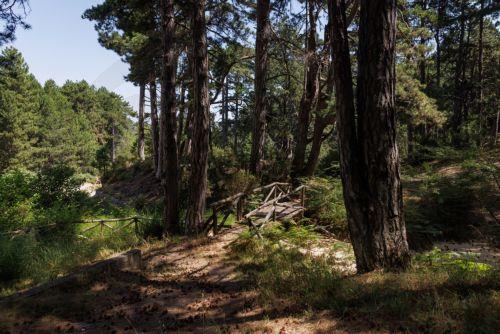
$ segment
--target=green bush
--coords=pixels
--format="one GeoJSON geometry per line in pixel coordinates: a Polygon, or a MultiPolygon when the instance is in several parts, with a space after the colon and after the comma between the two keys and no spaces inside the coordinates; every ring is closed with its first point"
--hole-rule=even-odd
{"type": "Polygon", "coordinates": [[[343,199],[342,186],[341,181],[338,179],[313,177],[306,180],[307,189],[307,207],[316,223],[326,227],[340,238],[347,238],[348,236],[347,218],[346,211],[343,199]]]}
{"type": "Polygon", "coordinates": [[[36,179],[35,174],[22,170],[12,170],[0,176],[0,231],[5,231],[10,228],[27,226],[34,218],[34,210],[37,200],[37,196],[34,192],[34,183],[36,179]]]}

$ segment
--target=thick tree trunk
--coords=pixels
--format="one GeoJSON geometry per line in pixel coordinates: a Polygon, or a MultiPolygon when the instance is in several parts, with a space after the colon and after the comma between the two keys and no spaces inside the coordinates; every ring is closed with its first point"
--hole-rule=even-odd
{"type": "Polygon", "coordinates": [[[317,45],[316,40],[316,23],[317,19],[316,0],[307,0],[308,10],[308,17],[309,27],[307,41],[305,71],[305,81],[303,94],[301,100],[298,116],[297,131],[295,137],[295,147],[292,165],[292,178],[300,177],[304,175],[304,168],[307,144],[308,142],[308,133],[310,122],[311,114],[317,103],[319,91],[319,76],[318,78],[319,64],[316,52],[317,45]]]}
{"type": "Polygon", "coordinates": [[[270,10],[270,0],[257,0],[257,30],[255,56],[255,109],[252,139],[252,145],[250,161],[250,171],[255,174],[259,174],[262,169],[262,162],[264,155],[264,150],[266,134],[267,101],[266,94],[266,77],[268,69],[268,48],[271,35],[271,29],[269,16],[270,10]]]}
{"type": "Polygon", "coordinates": [[[156,82],[154,79],[149,86],[150,94],[151,130],[152,145],[153,159],[153,167],[156,174],[159,169],[159,135],[158,116],[156,82]]]}
{"type": "Polygon", "coordinates": [[[145,85],[140,83],[139,111],[138,118],[138,137],[137,144],[138,156],[141,162],[145,160],[145,142],[144,123],[145,95],[145,85]]]}
{"type": "Polygon", "coordinates": [[[165,211],[164,218],[166,231],[174,233],[179,231],[179,173],[177,141],[176,99],[175,89],[176,73],[176,62],[174,48],[174,39],[175,29],[173,0],[162,0],[162,19],[163,49],[163,65],[161,107],[161,113],[163,131],[164,137],[163,150],[164,159],[162,175],[162,183],[164,187],[165,201],[165,211]]]}
{"type": "Polygon", "coordinates": [[[395,0],[374,1],[362,0],[360,17],[358,93],[357,97],[358,113],[357,130],[356,125],[352,79],[344,0],[329,0],[329,7],[335,77],[337,118],[344,199],[348,215],[349,230],[359,273],[366,272],[379,268],[398,270],[406,268],[409,264],[410,259],[403,216],[402,191],[399,172],[399,160],[396,139],[394,100],[395,76],[395,53],[396,7],[395,0]]]}
{"type": "Polygon", "coordinates": [[[207,184],[207,176],[209,145],[209,108],[208,73],[208,59],[206,33],[205,10],[205,0],[193,1],[192,31],[193,37],[193,63],[194,103],[192,147],[191,162],[190,188],[190,195],[187,212],[187,228],[189,233],[196,234],[201,233],[204,226],[204,216],[206,200],[207,184]]]}
{"type": "Polygon", "coordinates": [[[396,75],[395,71],[396,19],[396,0],[373,1],[361,0],[361,8],[359,36],[357,102],[359,142],[365,168],[366,185],[369,194],[366,208],[368,221],[366,225],[371,244],[364,246],[365,259],[361,267],[370,270],[380,267],[395,269],[407,268],[410,259],[403,213],[402,187],[400,177],[398,148],[396,143],[395,88],[396,75]]]}

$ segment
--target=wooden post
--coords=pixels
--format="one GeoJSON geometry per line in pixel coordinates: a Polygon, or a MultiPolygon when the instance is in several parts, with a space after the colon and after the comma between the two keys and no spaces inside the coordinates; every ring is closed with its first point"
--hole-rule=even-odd
{"type": "Polygon", "coordinates": [[[301,206],[305,208],[305,188],[304,186],[301,190],[301,206]]]}

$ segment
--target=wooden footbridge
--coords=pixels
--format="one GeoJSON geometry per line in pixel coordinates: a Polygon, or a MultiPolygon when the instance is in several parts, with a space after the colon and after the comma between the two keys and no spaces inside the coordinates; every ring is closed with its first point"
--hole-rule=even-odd
{"type": "Polygon", "coordinates": [[[275,182],[268,185],[256,188],[248,191],[242,192],[213,203],[209,206],[212,211],[211,216],[207,219],[206,226],[207,233],[211,231],[216,234],[225,223],[231,214],[235,215],[236,222],[245,223],[254,228],[262,228],[267,222],[272,221],[286,220],[302,214],[305,210],[305,193],[306,187],[304,184],[294,189],[290,183],[275,182]],[[257,195],[265,195],[264,200],[254,201],[250,200],[257,195]],[[219,222],[219,220],[222,213],[222,218],[219,222]]]}

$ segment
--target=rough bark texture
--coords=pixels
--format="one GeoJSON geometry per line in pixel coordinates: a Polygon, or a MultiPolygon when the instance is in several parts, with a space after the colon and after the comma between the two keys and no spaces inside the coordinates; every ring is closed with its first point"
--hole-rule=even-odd
{"type": "Polygon", "coordinates": [[[152,145],[153,161],[153,166],[155,173],[155,175],[158,170],[159,153],[159,134],[158,117],[157,98],[156,85],[156,81],[152,81],[149,86],[150,94],[151,130],[152,145]]]}
{"type": "Polygon", "coordinates": [[[308,133],[310,122],[311,114],[317,103],[319,91],[319,76],[318,78],[319,64],[318,57],[316,53],[317,44],[316,41],[316,23],[317,19],[316,0],[308,0],[308,18],[309,26],[307,44],[305,70],[305,81],[303,94],[301,99],[298,117],[297,131],[295,137],[295,147],[292,165],[292,179],[304,175],[304,168],[307,144],[308,142],[308,133]]]}
{"type": "Polygon", "coordinates": [[[177,142],[176,123],[176,96],[175,92],[176,70],[176,62],[174,48],[174,35],[175,29],[173,0],[162,0],[162,19],[163,49],[163,62],[161,107],[162,113],[163,141],[163,154],[164,158],[162,176],[162,183],[164,187],[165,201],[165,209],[164,218],[166,231],[171,232],[177,232],[179,229],[179,174],[177,142]]]}
{"type": "Polygon", "coordinates": [[[332,43],[335,77],[337,118],[344,198],[347,211],[350,235],[356,258],[358,273],[366,272],[379,268],[398,270],[406,268],[409,264],[410,259],[403,216],[402,191],[399,172],[399,158],[396,143],[394,99],[395,75],[395,57],[396,7],[395,0],[374,1],[362,0],[361,5],[359,36],[359,67],[357,104],[358,108],[357,123],[355,117],[354,99],[344,0],[329,0],[329,15],[331,15],[332,43]]]}
{"type": "Polygon", "coordinates": [[[190,194],[187,213],[187,228],[189,233],[194,234],[201,233],[204,226],[204,214],[206,201],[207,183],[208,156],[209,150],[209,109],[208,72],[208,59],[206,33],[205,8],[205,0],[193,1],[192,22],[193,46],[193,74],[194,92],[193,127],[190,182],[190,194]]]}
{"type": "Polygon", "coordinates": [[[145,85],[140,83],[139,111],[138,116],[138,139],[137,144],[138,156],[140,161],[144,161],[145,157],[145,144],[144,121],[145,98],[145,85]]]}
{"type": "Polygon", "coordinates": [[[262,169],[262,162],[264,154],[264,149],[266,133],[266,120],[267,110],[266,87],[266,78],[268,67],[268,47],[271,34],[271,29],[269,17],[270,9],[270,0],[257,0],[257,28],[255,58],[255,109],[253,129],[252,140],[252,145],[250,161],[250,171],[258,175],[262,169]]]}

